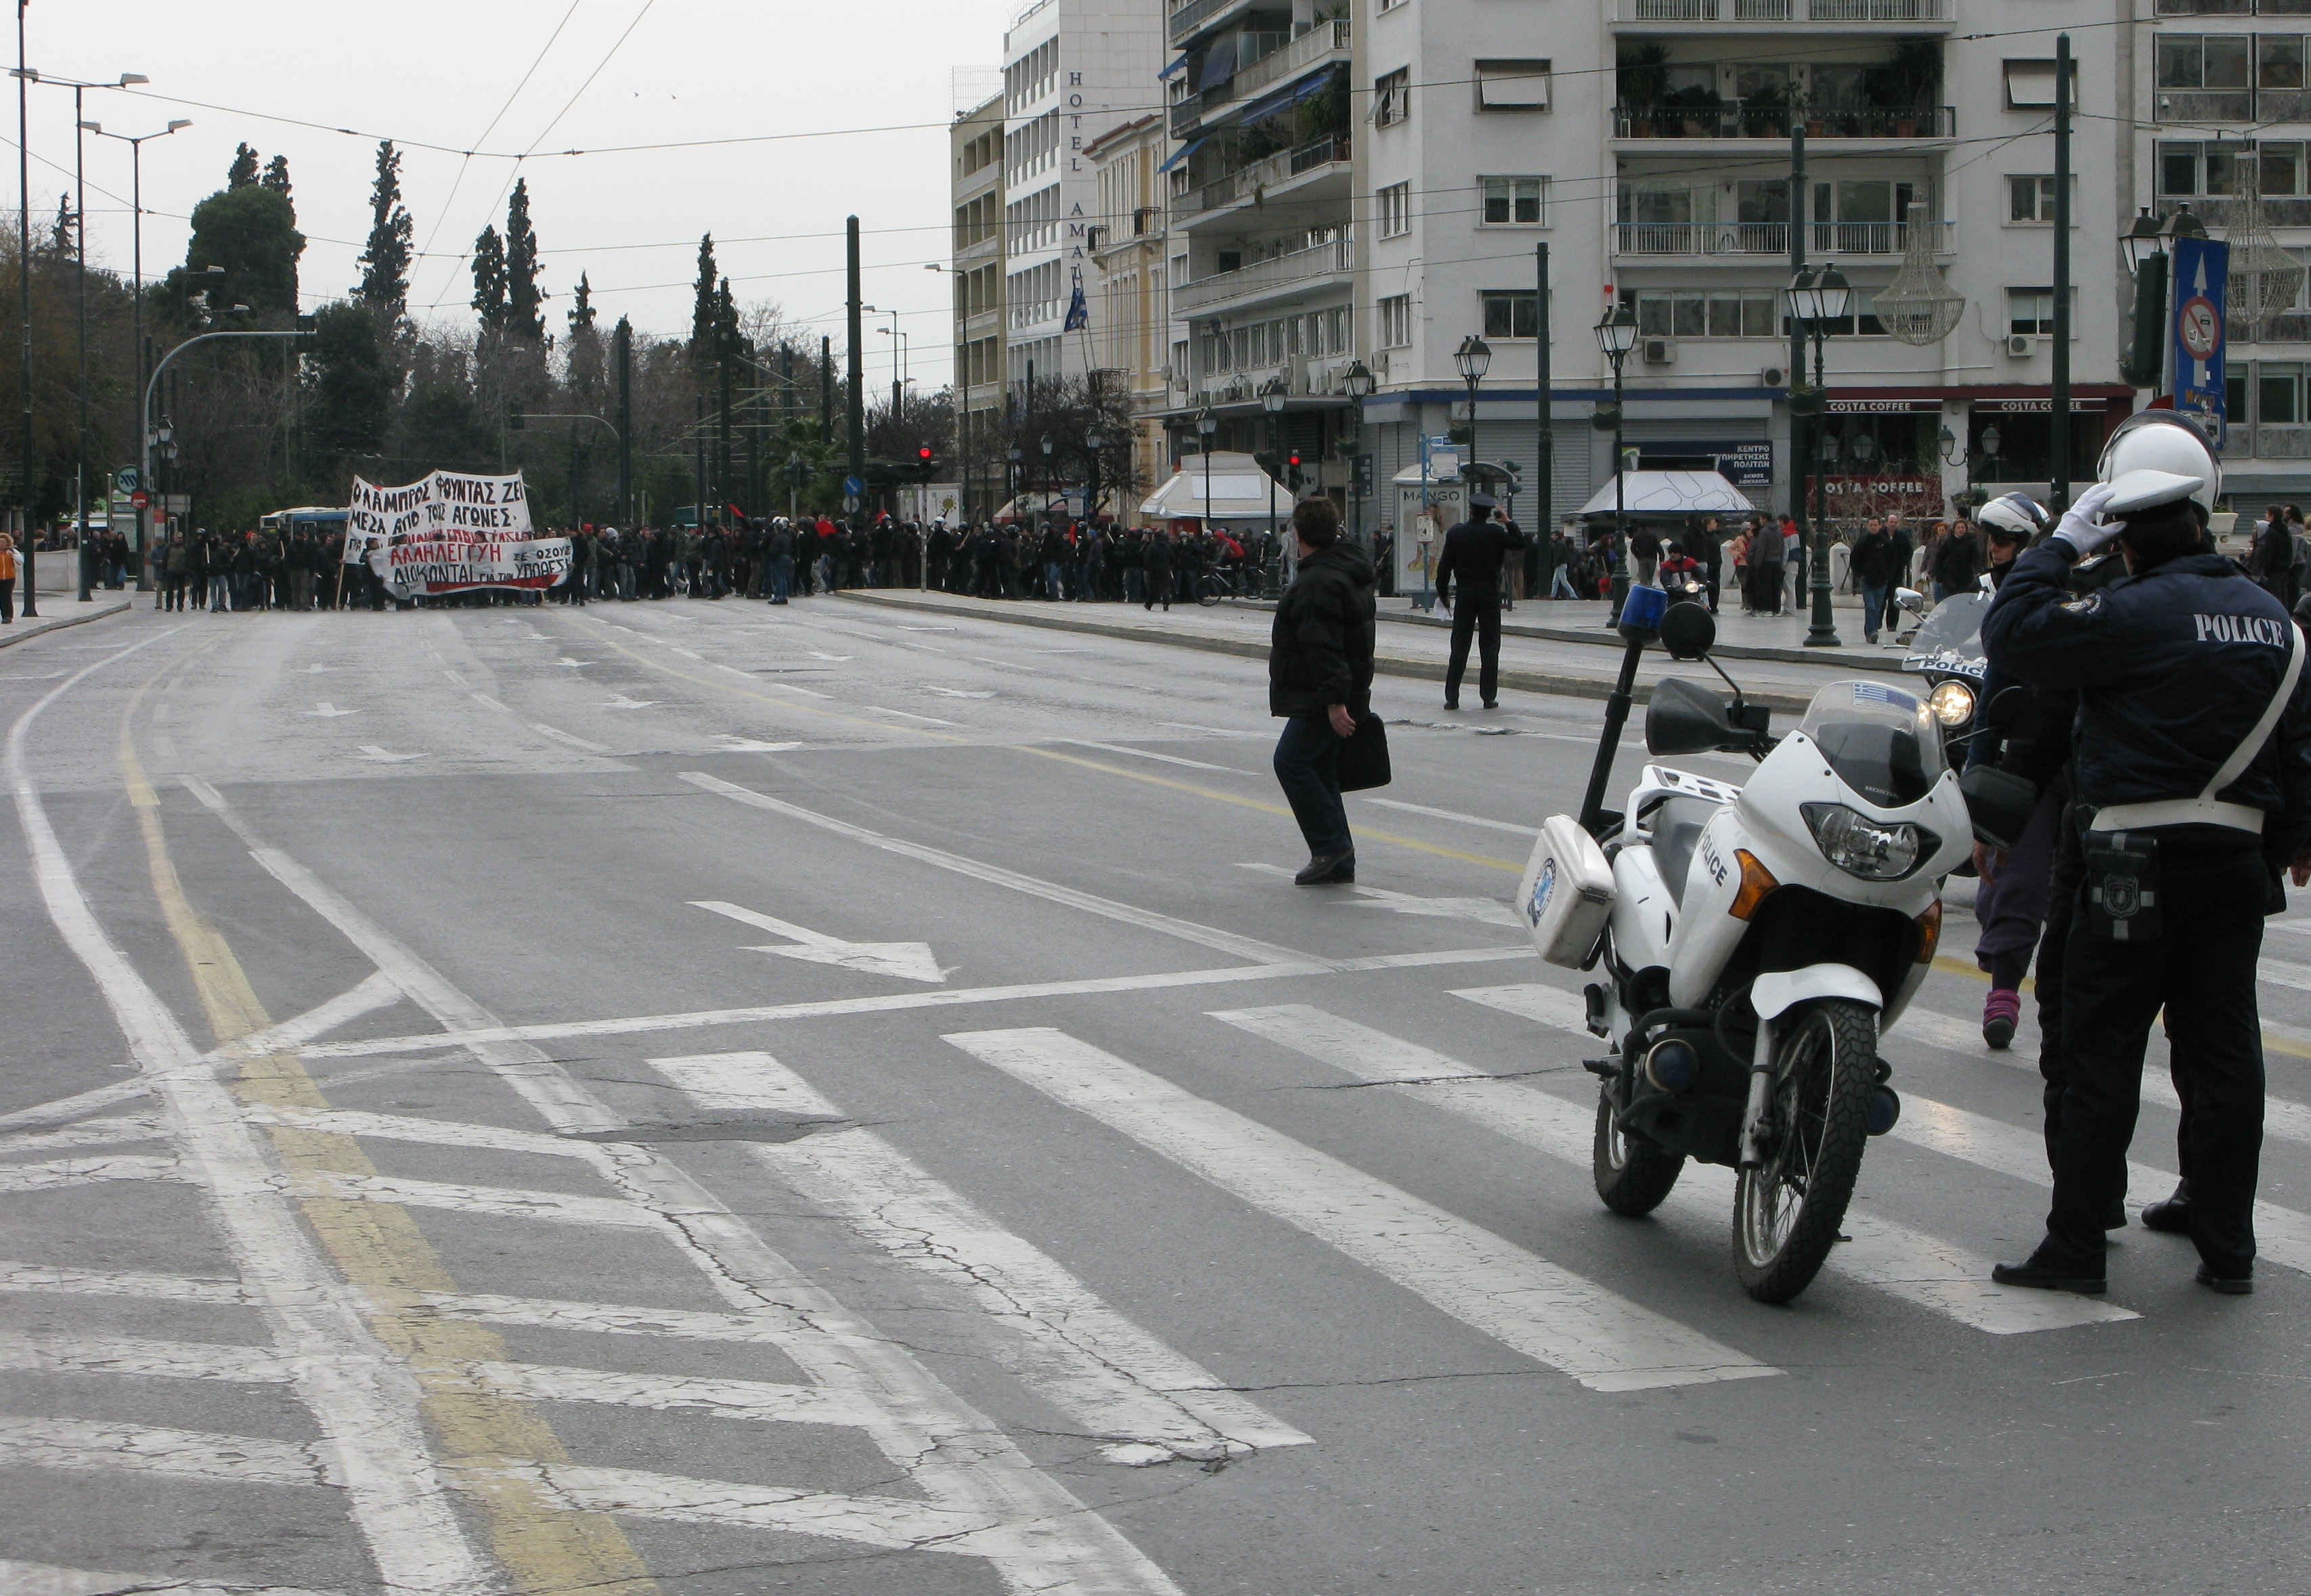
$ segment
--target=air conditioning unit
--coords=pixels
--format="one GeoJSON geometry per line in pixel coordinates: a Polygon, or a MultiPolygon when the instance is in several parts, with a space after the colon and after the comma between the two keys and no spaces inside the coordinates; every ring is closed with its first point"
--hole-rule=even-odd
{"type": "Polygon", "coordinates": [[[2028,358],[2035,353],[2037,340],[2034,335],[2013,334],[2008,336],[2005,341],[2005,351],[2010,357],[2018,359],[2028,358]]]}
{"type": "Polygon", "coordinates": [[[1675,359],[1675,345],[1672,340],[1666,338],[1649,338],[1643,341],[1643,358],[1647,364],[1661,365],[1673,363],[1675,359]]]}
{"type": "Polygon", "coordinates": [[[1761,386],[1770,388],[1783,388],[1789,386],[1789,373],[1787,368],[1778,365],[1769,365],[1762,368],[1759,374],[1761,386]]]}

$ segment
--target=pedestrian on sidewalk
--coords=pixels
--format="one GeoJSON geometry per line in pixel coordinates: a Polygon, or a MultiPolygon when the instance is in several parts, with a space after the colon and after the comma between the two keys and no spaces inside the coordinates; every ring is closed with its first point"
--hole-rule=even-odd
{"type": "Polygon", "coordinates": [[[1662,547],[1661,538],[1650,525],[1641,525],[1631,534],[1630,553],[1635,567],[1635,585],[1650,587],[1658,586],[1657,575],[1662,547]]]}
{"type": "Polygon", "coordinates": [[[1159,602],[1167,614],[1172,603],[1174,549],[1168,528],[1159,528],[1151,535],[1145,552],[1145,588],[1143,608],[1151,612],[1159,602]]]}
{"type": "Polygon", "coordinates": [[[1522,551],[1524,540],[1492,496],[1480,491],[1469,495],[1469,519],[1447,530],[1435,575],[1438,604],[1453,617],[1443,701],[1445,709],[1456,711],[1472,638],[1479,650],[1479,696],[1484,708],[1496,708],[1500,634],[1502,571],[1510,550],[1522,551]],[[1456,575],[1460,582],[1460,607],[1454,611],[1452,584],[1456,575]]]}
{"type": "Polygon", "coordinates": [[[1287,720],[1273,755],[1273,768],[1311,852],[1308,863],[1294,876],[1296,885],[1353,884],[1356,857],[1338,772],[1340,746],[1356,730],[1358,715],[1369,712],[1376,635],[1374,579],[1370,560],[1354,544],[1340,538],[1339,511],[1328,498],[1312,498],[1295,505],[1291,520],[1298,554],[1295,579],[1279,602],[1272,623],[1269,680],[1270,715],[1287,720]]]}
{"type": "Polygon", "coordinates": [[[1862,597],[1865,643],[1876,647],[1889,589],[1898,578],[1893,543],[1880,518],[1871,517],[1866,522],[1864,531],[1853,545],[1850,566],[1853,580],[1862,597]]]}
{"type": "Polygon", "coordinates": [[[1783,612],[1783,553],[1789,540],[1795,536],[1794,519],[1785,517],[1780,529],[1762,528],[1753,536],[1750,551],[1752,605],[1756,612],[1779,617],[1783,612]]]}
{"type": "Polygon", "coordinates": [[[0,532],[0,624],[13,624],[14,620],[14,596],[18,570],[18,564],[13,536],[0,532]]]}
{"type": "Polygon", "coordinates": [[[1967,520],[1963,516],[1957,519],[1934,553],[1932,571],[1935,601],[1940,603],[1954,594],[1974,591],[1981,572],[1980,552],[1967,520]]]}

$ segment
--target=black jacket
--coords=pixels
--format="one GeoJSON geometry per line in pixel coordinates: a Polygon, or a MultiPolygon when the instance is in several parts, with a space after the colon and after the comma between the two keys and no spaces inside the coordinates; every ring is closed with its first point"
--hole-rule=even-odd
{"type": "Polygon", "coordinates": [[[1852,553],[1852,570],[1859,581],[1873,587],[1886,587],[1897,582],[1905,573],[1901,567],[1891,538],[1882,530],[1865,533],[1854,543],[1852,553]]]}
{"type": "Polygon", "coordinates": [[[1440,597],[1449,603],[1452,579],[1459,577],[1462,598],[1482,603],[1496,602],[1500,595],[1503,567],[1507,550],[1525,548],[1525,536],[1513,524],[1461,522],[1447,530],[1435,575],[1435,587],[1440,597]]]}
{"type": "Polygon", "coordinates": [[[1932,557],[1932,579],[1954,594],[1973,588],[1980,572],[1979,548],[1971,531],[1963,536],[1954,532],[1946,537],[1932,557]]]}
{"type": "Polygon", "coordinates": [[[1345,541],[1337,541],[1298,563],[1296,577],[1278,605],[1272,629],[1269,667],[1271,714],[1278,717],[1324,714],[1331,704],[1344,704],[1359,712],[1369,709],[1376,629],[1374,569],[1364,551],[1345,541]]]}
{"type": "MultiPolygon", "coordinates": [[[[2076,790],[2089,807],[2195,797],[2261,716],[2277,686],[2290,641],[2284,609],[2227,559],[2212,553],[2185,555],[2074,599],[2067,589],[2071,566],[2064,544],[2050,540],[2019,556],[1984,616],[1982,635],[1991,668],[2034,686],[2079,689],[2080,701],[2076,733],[2076,790]]],[[[2311,829],[2311,670],[2301,676],[2276,732],[2220,799],[2265,811],[2264,857],[2274,861],[2290,858],[2311,829]]]]}

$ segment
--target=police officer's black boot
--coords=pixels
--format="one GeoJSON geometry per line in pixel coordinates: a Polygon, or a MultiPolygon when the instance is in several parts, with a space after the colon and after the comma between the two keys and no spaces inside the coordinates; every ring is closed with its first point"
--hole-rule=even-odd
{"type": "Polygon", "coordinates": [[[2147,1206],[2141,1211],[2141,1223],[2147,1229],[2166,1234],[2185,1234],[2189,1232],[2190,1182],[2185,1178],[2178,1181],[2173,1194],[2166,1199],[2147,1206]]]}

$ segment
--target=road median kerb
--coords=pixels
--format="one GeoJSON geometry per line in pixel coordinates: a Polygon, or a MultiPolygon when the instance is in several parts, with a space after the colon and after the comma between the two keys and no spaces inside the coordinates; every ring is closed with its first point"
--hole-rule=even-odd
{"type": "Polygon", "coordinates": [[[133,600],[126,597],[110,603],[99,605],[87,612],[55,617],[35,616],[28,628],[21,615],[15,625],[24,630],[0,632],[0,649],[32,640],[51,632],[125,613],[133,607],[133,600]]]}
{"type": "MultiPolygon", "coordinates": [[[[1266,641],[1103,622],[1091,618],[1042,615],[1009,606],[965,606],[951,602],[913,597],[903,590],[846,589],[836,595],[843,599],[924,613],[969,616],[1016,625],[1155,644],[1265,660],[1269,651],[1266,641]]],[[[1503,688],[1595,700],[1607,699],[1612,689],[1613,678],[1503,667],[1498,676],[1503,688]]],[[[1442,683],[1445,674],[1445,662],[1377,652],[1374,667],[1377,675],[1442,683]]],[[[1802,712],[1810,702],[1810,695],[1760,689],[1743,694],[1749,702],[1784,712],[1802,712]]],[[[1649,699],[1649,685],[1640,682],[1634,692],[1635,702],[1643,703],[1649,699]]]]}

